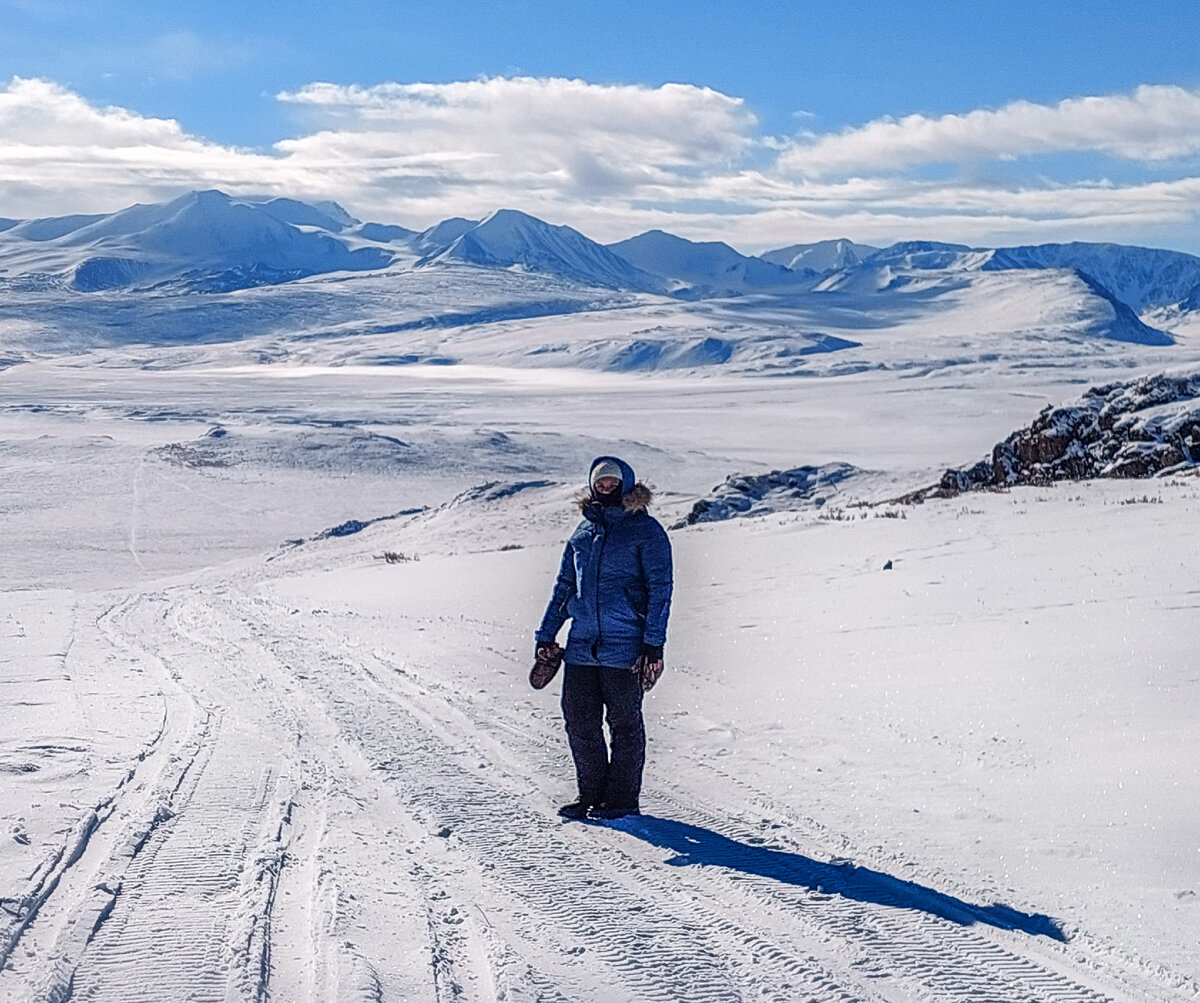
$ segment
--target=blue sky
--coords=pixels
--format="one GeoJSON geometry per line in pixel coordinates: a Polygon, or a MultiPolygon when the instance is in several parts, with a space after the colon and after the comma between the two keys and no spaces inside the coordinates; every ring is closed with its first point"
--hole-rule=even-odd
{"type": "Polygon", "coordinates": [[[443,3],[371,2],[257,4],[217,2],[116,4],[100,0],[0,0],[0,154],[0,217],[108,209],[200,186],[338,198],[359,216],[422,226],[447,215],[512,205],[613,241],[653,226],[751,249],[842,234],[877,243],[909,236],[977,243],[1108,238],[1200,251],[1194,220],[1200,197],[1200,5],[1188,3],[841,3],[443,3]]]}

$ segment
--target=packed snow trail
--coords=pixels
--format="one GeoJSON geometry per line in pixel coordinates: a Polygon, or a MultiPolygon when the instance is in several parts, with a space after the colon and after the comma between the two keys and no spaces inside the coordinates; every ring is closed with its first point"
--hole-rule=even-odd
{"type": "Polygon", "coordinates": [[[247,574],[132,596],[100,620],[110,642],[156,675],[164,693],[164,725],[17,938],[0,990],[13,1000],[614,1000],[784,1001],[1031,1000],[1091,1003],[1178,999],[1171,989],[1080,933],[1068,940],[1052,920],[891,877],[811,821],[771,806],[749,783],[697,758],[654,773],[644,800],[648,815],[605,827],[561,823],[552,813],[567,767],[557,716],[454,687],[437,673],[439,663],[480,657],[463,633],[504,631],[504,625],[397,615],[382,638],[353,617],[300,609],[274,597],[260,575],[247,574]],[[738,800],[714,806],[705,792],[717,778],[738,800]]]}

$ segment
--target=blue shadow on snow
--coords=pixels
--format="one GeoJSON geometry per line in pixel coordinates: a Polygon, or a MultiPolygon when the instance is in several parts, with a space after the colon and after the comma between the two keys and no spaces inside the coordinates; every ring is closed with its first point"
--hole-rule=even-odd
{"type": "Polygon", "coordinates": [[[896,908],[918,910],[966,927],[978,923],[1064,942],[1069,939],[1058,922],[1046,915],[1025,913],[1001,904],[978,906],[928,887],[845,861],[822,863],[800,854],[736,841],[711,830],[670,819],[644,815],[623,819],[616,827],[651,844],[677,853],[665,863],[672,866],[708,865],[767,878],[780,882],[846,898],[896,908]]]}

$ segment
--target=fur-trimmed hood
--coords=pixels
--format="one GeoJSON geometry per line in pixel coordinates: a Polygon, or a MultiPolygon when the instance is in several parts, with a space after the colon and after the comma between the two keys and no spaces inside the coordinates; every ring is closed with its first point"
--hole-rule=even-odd
{"type": "MultiPolygon", "coordinates": [[[[606,455],[595,458],[589,466],[589,486],[592,482],[591,473],[602,463],[615,464],[621,471],[621,500],[624,513],[633,514],[646,511],[652,498],[652,493],[649,487],[636,480],[636,476],[630,464],[617,456],[606,455]]],[[[593,491],[589,488],[589,492],[580,499],[579,506],[583,516],[597,522],[600,508],[593,491]]]]}
{"type": "MultiPolygon", "coordinates": [[[[624,511],[631,514],[647,511],[653,498],[653,492],[650,487],[639,481],[630,490],[623,494],[621,504],[624,511]]],[[[590,494],[584,494],[575,499],[581,514],[586,513],[586,509],[596,502],[590,494]]]]}
{"type": "Polygon", "coordinates": [[[665,643],[672,588],[671,545],[664,527],[646,511],[653,496],[650,487],[637,481],[627,463],[623,467],[621,505],[602,505],[589,495],[580,499],[583,519],[566,543],[552,597],[535,636],[540,644],[552,642],[567,619],[572,620],[564,659],[571,665],[601,666],[608,673],[632,666],[645,646],[658,647],[665,643]]]}

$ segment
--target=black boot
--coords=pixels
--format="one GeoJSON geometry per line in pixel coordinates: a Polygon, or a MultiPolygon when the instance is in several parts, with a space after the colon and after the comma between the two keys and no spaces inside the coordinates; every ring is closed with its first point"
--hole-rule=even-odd
{"type": "Polygon", "coordinates": [[[569,820],[582,820],[588,817],[589,811],[593,809],[593,804],[583,801],[577,801],[561,806],[558,810],[558,815],[569,820]]]}
{"type": "Polygon", "coordinates": [[[640,810],[638,804],[628,805],[603,804],[594,807],[589,811],[587,817],[591,819],[605,821],[618,819],[633,815],[640,815],[640,810]]]}

